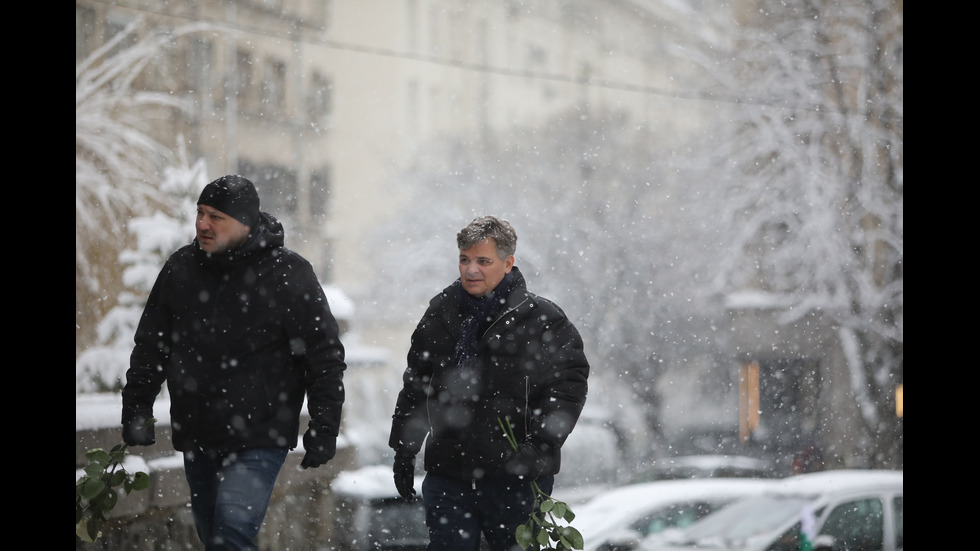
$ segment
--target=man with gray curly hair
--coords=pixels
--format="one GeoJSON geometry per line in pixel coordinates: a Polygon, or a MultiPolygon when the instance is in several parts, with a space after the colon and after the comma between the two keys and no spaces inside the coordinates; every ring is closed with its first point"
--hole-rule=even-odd
{"type": "Polygon", "coordinates": [[[562,446],[578,420],[586,399],[590,368],[579,333],[558,305],[527,290],[525,279],[515,264],[517,234],[509,222],[490,215],[474,219],[457,234],[460,277],[433,298],[413,334],[401,391],[397,397],[389,443],[395,454],[393,471],[396,490],[407,500],[415,495],[415,458],[425,443],[422,495],[430,541],[428,551],[478,551],[483,536],[491,551],[517,550],[516,528],[527,521],[535,500],[531,480],[549,495],[560,467],[562,446]],[[519,445],[515,451],[502,427],[509,424],[519,445]]]}

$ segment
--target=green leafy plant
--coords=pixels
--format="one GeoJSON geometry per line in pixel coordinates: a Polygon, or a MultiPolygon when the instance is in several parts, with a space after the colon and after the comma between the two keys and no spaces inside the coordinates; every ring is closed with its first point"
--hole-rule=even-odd
{"type": "Polygon", "coordinates": [[[101,448],[94,448],[87,451],[86,456],[89,462],[84,470],[85,474],[76,480],[76,535],[86,542],[93,542],[101,536],[101,529],[108,519],[109,513],[115,506],[118,500],[118,494],[116,487],[121,485],[127,495],[133,491],[145,489],[150,486],[150,477],[144,472],[128,473],[122,465],[127,453],[127,445],[120,444],[115,446],[108,452],[101,448]]]}
{"type": "MultiPolygon", "coordinates": [[[[576,516],[566,503],[556,500],[541,490],[536,481],[531,480],[530,484],[535,497],[534,505],[527,522],[517,527],[515,534],[518,545],[523,549],[532,549],[536,551],[543,549],[554,549],[558,551],[569,551],[584,548],[584,538],[578,530],[570,525],[576,516]],[[559,524],[557,520],[564,520],[566,525],[559,524]]],[[[498,422],[502,428],[509,442],[515,451],[519,448],[509,421],[498,418],[498,422]]]]}

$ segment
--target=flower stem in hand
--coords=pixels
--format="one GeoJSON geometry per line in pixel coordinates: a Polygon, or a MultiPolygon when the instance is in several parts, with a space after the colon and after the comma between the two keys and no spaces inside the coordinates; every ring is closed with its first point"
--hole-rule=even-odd
{"type": "MultiPolygon", "coordinates": [[[[564,520],[568,524],[576,517],[566,503],[555,500],[540,489],[535,480],[531,480],[530,484],[535,500],[527,522],[517,527],[515,534],[518,545],[523,549],[532,549],[536,551],[543,549],[554,549],[560,551],[569,551],[584,548],[584,538],[578,530],[569,525],[558,525],[558,519],[564,520]],[[556,547],[551,547],[553,541],[556,547]]],[[[511,447],[517,452],[518,446],[509,419],[497,419],[511,447]]]]}

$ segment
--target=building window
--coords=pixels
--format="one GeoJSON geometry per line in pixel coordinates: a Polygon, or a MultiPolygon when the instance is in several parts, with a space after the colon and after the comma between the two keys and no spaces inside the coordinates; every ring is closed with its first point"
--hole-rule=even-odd
{"type": "Polygon", "coordinates": [[[414,79],[410,79],[407,83],[406,96],[406,107],[405,111],[407,119],[406,124],[409,133],[416,136],[420,130],[419,125],[420,121],[419,117],[420,103],[418,82],[414,79]]]}
{"type": "Polygon", "coordinates": [[[463,23],[463,14],[457,11],[453,11],[449,17],[449,56],[454,59],[463,60],[466,54],[465,41],[467,36],[463,30],[469,27],[463,23]]]}
{"type": "Polygon", "coordinates": [[[253,59],[249,52],[242,50],[237,50],[235,72],[232,92],[237,96],[239,109],[247,109],[252,107],[251,96],[251,84],[253,81],[253,59]]]}
{"type": "Polygon", "coordinates": [[[310,199],[309,211],[313,220],[318,223],[323,223],[327,218],[328,210],[330,206],[331,178],[331,170],[329,166],[324,166],[310,173],[310,191],[309,195],[310,199]]]}
{"type": "Polygon", "coordinates": [[[268,212],[279,219],[295,221],[297,219],[298,207],[297,178],[295,171],[290,170],[285,167],[272,164],[253,164],[247,160],[241,159],[238,164],[238,173],[250,179],[254,184],[259,194],[262,211],[268,212]]]}
{"type": "Polygon", "coordinates": [[[208,40],[192,39],[189,46],[189,80],[188,85],[191,90],[195,92],[202,104],[198,107],[203,111],[209,111],[215,104],[215,95],[222,96],[214,93],[211,70],[215,66],[214,57],[214,44],[208,40]]]}
{"type": "Polygon", "coordinates": [[[419,32],[417,19],[418,17],[418,4],[417,0],[406,0],[406,24],[407,44],[409,50],[415,52],[419,50],[419,32]]]}
{"type": "Polygon", "coordinates": [[[92,8],[76,6],[76,62],[83,60],[90,54],[91,50],[89,46],[92,42],[93,33],[95,32],[96,19],[95,12],[92,8]]]}
{"type": "Polygon", "coordinates": [[[442,12],[439,6],[434,5],[430,7],[428,14],[429,52],[434,55],[438,55],[442,51],[441,36],[441,22],[442,12]]]}
{"type": "Polygon", "coordinates": [[[262,109],[272,113],[283,113],[285,105],[286,66],[284,62],[277,60],[270,60],[263,64],[263,75],[261,87],[261,103],[262,109]]]}
{"type": "Polygon", "coordinates": [[[322,123],[329,126],[329,119],[332,114],[333,92],[332,83],[329,78],[318,72],[314,72],[312,77],[311,88],[307,97],[307,104],[308,116],[311,121],[315,123],[322,123]]]}

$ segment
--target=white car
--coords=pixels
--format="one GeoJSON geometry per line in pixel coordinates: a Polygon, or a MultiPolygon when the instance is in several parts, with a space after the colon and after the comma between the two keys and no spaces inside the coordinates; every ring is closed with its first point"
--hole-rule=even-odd
{"type": "Polygon", "coordinates": [[[776,480],[770,491],[760,495],[743,498],[683,529],[647,537],[638,548],[644,551],[685,551],[709,549],[723,551],[799,551],[807,539],[814,550],[883,551],[901,551],[904,547],[903,522],[903,472],[876,470],[832,470],[793,476],[776,480]]]}
{"type": "Polygon", "coordinates": [[[702,479],[667,480],[630,484],[603,493],[582,504],[572,508],[576,516],[570,524],[581,532],[585,542],[584,551],[621,551],[635,548],[646,535],[673,528],[685,526],[739,498],[761,494],[776,482],[771,479],[739,478],[706,478],[702,479]]]}
{"type": "Polygon", "coordinates": [[[353,471],[341,471],[330,485],[336,501],[334,513],[329,516],[334,525],[337,548],[347,551],[374,551],[380,549],[388,551],[425,551],[428,543],[428,535],[421,496],[421,483],[423,476],[417,472],[414,483],[417,494],[411,501],[400,498],[395,489],[391,465],[370,465],[353,471]]]}
{"type": "Polygon", "coordinates": [[[704,478],[731,478],[735,477],[756,478],[769,478],[774,477],[774,468],[769,461],[753,457],[737,455],[713,454],[692,455],[668,457],[655,460],[650,467],[632,477],[629,482],[647,482],[658,480],[704,478]]]}

